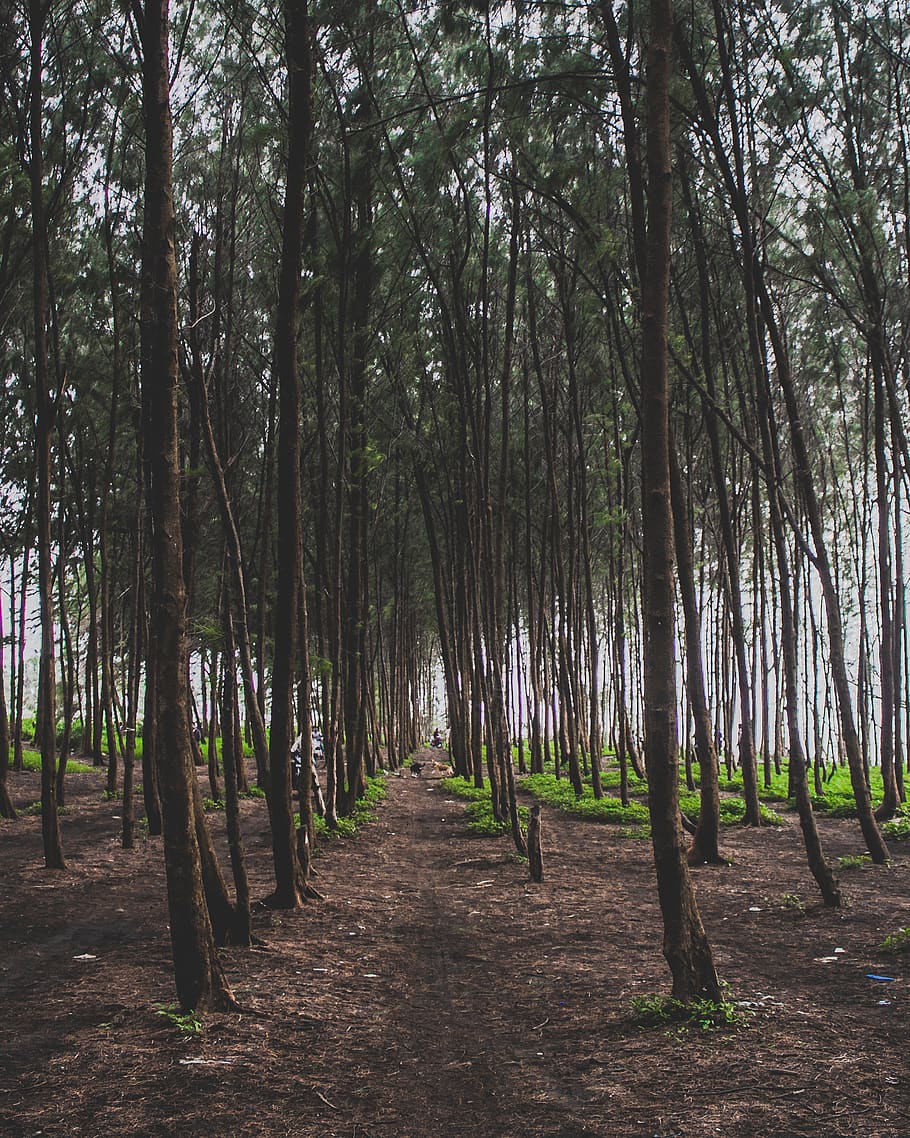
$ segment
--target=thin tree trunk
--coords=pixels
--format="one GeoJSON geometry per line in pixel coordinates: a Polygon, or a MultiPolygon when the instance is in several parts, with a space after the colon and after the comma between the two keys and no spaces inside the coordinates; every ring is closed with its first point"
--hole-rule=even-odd
{"type": "MultiPolygon", "coordinates": [[[[312,125],[310,94],[311,65],[307,0],[287,0],[284,6],[285,40],[289,90],[287,179],[273,367],[277,378],[279,402],[277,500],[279,518],[277,610],[287,616],[276,624],[272,679],[272,713],[269,750],[271,776],[267,796],[271,824],[276,885],[268,903],[277,908],[297,908],[307,889],[298,856],[291,796],[290,753],[294,712],[293,675],[296,662],[300,596],[303,585],[301,578],[300,393],[296,354],[306,176],[312,125]]],[[[312,740],[308,722],[303,725],[303,770],[310,771],[312,740]]]]}
{"type": "Polygon", "coordinates": [[[18,817],[8,790],[8,777],[10,754],[10,734],[5,687],[5,670],[4,666],[5,640],[3,629],[3,615],[2,602],[0,602],[0,818],[12,820],[18,817]]]}
{"type": "Polygon", "coordinates": [[[700,770],[700,813],[689,856],[689,863],[726,864],[718,848],[720,820],[718,778],[719,770],[705,688],[701,644],[701,622],[697,604],[688,513],[676,449],[671,440],[669,450],[669,464],[678,582],[684,613],[686,649],[686,669],[689,703],[694,718],[696,751],[700,770]]]}
{"type": "Polygon", "coordinates": [[[43,195],[42,85],[44,24],[46,9],[41,0],[29,0],[30,65],[29,95],[30,179],[31,187],[35,364],[35,456],[37,475],[35,509],[37,524],[39,599],[41,622],[40,678],[39,683],[41,716],[36,725],[41,747],[41,782],[42,830],[45,867],[51,869],[65,869],[59,823],[56,792],[56,681],[54,651],[54,619],[51,534],[51,442],[56,412],[49,384],[47,328],[49,310],[46,249],[47,233],[43,195]]]}

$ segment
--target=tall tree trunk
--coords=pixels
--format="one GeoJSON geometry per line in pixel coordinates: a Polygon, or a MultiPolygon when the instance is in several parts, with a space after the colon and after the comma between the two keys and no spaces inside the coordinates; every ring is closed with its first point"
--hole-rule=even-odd
{"type": "Polygon", "coordinates": [[[41,0],[29,0],[30,65],[29,98],[30,173],[32,224],[34,344],[35,352],[35,460],[37,468],[37,485],[35,507],[37,526],[39,597],[41,623],[40,690],[41,723],[35,723],[41,746],[41,782],[42,828],[45,867],[53,869],[65,869],[59,824],[56,791],[56,692],[51,525],[51,442],[55,417],[55,404],[50,388],[47,330],[49,312],[47,266],[47,229],[44,206],[42,117],[43,111],[42,73],[43,65],[42,51],[46,8],[41,0]]]}
{"type": "Polygon", "coordinates": [[[668,306],[672,185],[670,154],[670,111],[669,88],[673,18],[671,0],[653,0],[647,72],[647,147],[648,185],[647,270],[642,289],[641,349],[642,485],[645,628],[644,677],[647,769],[649,782],[649,807],[660,905],[664,923],[664,952],[673,978],[673,996],[687,1003],[698,998],[719,999],[721,994],[710,947],[700,918],[684,852],[679,812],[674,592],[673,585],[673,522],[670,491],[668,402],[668,306]]]}
{"type": "Polygon", "coordinates": [[[145,451],[149,478],[149,508],[152,525],[153,585],[152,623],[155,631],[157,675],[157,768],[161,798],[171,940],[178,1001],[184,1010],[229,1006],[233,1001],[215,943],[204,892],[201,859],[196,830],[194,792],[198,793],[189,732],[186,678],[185,603],[180,520],[177,417],[178,381],[177,275],[172,171],[173,165],[168,53],[169,21],[168,0],[145,0],[142,27],[143,113],[146,134],[141,323],[141,382],[145,451]]]}
{"type": "MultiPolygon", "coordinates": [[[[840,905],[841,895],[838,882],[824,855],[809,792],[805,751],[799,727],[797,675],[797,637],[794,617],[789,559],[776,487],[769,487],[769,506],[774,547],[777,559],[781,622],[781,643],[783,654],[786,711],[789,739],[789,762],[790,788],[797,807],[810,869],[819,887],[826,905],[836,907],[840,905]]],[[[763,386],[758,393],[759,416],[763,450],[766,462],[779,484],[781,470],[770,401],[763,386]]]]}
{"type": "MultiPolygon", "coordinates": [[[[293,679],[296,662],[301,581],[300,388],[297,365],[297,323],[299,303],[306,176],[312,125],[310,97],[311,65],[307,0],[287,0],[284,5],[285,43],[289,85],[288,140],[288,163],[274,357],[279,402],[277,500],[279,518],[277,611],[286,615],[276,623],[272,681],[272,713],[270,739],[270,783],[267,796],[271,823],[276,887],[268,902],[275,907],[295,908],[307,889],[298,856],[291,796],[290,750],[293,737],[294,705],[293,679]]],[[[304,772],[310,771],[311,745],[310,724],[302,724],[304,772]]]]}

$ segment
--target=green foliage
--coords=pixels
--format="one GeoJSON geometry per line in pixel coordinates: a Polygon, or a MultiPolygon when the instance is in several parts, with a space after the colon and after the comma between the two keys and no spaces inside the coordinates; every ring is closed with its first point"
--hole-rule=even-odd
{"type": "Polygon", "coordinates": [[[863,855],[849,855],[839,858],[838,863],[840,869],[851,869],[862,868],[873,863],[869,855],[861,854],[863,855]]]}
{"type": "Polygon", "coordinates": [[[203,808],[206,812],[223,811],[225,808],[225,804],[223,800],[218,799],[214,799],[207,797],[202,798],[203,808]]]}
{"type": "Polygon", "coordinates": [[[843,801],[833,802],[827,797],[818,801],[817,808],[820,812],[833,819],[848,819],[856,817],[856,809],[855,800],[851,797],[849,801],[843,801]]]}
{"type": "MultiPolygon", "coordinates": [[[[28,750],[23,750],[23,769],[31,772],[40,773],[41,767],[41,756],[39,752],[28,750]]],[[[93,765],[80,762],[71,759],[67,759],[66,769],[68,773],[91,773],[97,769],[93,765]]]]}
{"type": "MultiPolygon", "coordinates": [[[[471,801],[464,810],[468,818],[468,831],[479,836],[495,836],[510,833],[510,824],[509,820],[497,822],[493,813],[492,800],[488,798],[484,801],[471,801]]],[[[528,822],[529,813],[527,809],[519,806],[518,811],[520,823],[526,827],[528,822]]]]}
{"type": "MultiPolygon", "coordinates": [[[[366,779],[366,788],[363,796],[357,800],[352,814],[344,817],[338,817],[336,828],[331,828],[326,824],[325,819],[318,816],[314,818],[314,827],[317,838],[329,839],[352,838],[366,824],[372,820],[379,805],[387,796],[387,788],[383,774],[366,779]]],[[[299,815],[294,818],[299,826],[299,815]]]]}
{"type": "Polygon", "coordinates": [[[479,836],[498,836],[509,832],[509,822],[497,822],[493,813],[492,804],[488,793],[486,799],[470,801],[465,808],[465,813],[468,819],[467,829],[473,834],[479,836]]]}
{"type": "Polygon", "coordinates": [[[674,1025],[682,1029],[697,1028],[704,1032],[727,1029],[739,1029],[747,1026],[753,1014],[732,1001],[724,999],[720,1000],[700,999],[687,1003],[673,997],[650,994],[632,998],[633,1019],[642,1029],[674,1025]]]}
{"type": "Polygon", "coordinates": [[[557,779],[554,775],[546,773],[528,776],[521,780],[522,788],[531,792],[538,799],[576,816],[601,822],[621,824],[643,824],[649,822],[649,812],[643,804],[635,802],[625,806],[616,798],[609,796],[596,799],[590,787],[586,786],[581,796],[576,796],[570,782],[566,778],[557,779]]]}
{"type": "MultiPolygon", "coordinates": [[[[468,820],[467,829],[473,834],[479,836],[498,836],[510,832],[510,821],[498,822],[494,815],[488,779],[484,781],[484,787],[476,787],[472,781],[456,776],[441,780],[441,786],[446,791],[468,801],[465,811],[468,820]]],[[[523,825],[527,825],[528,813],[527,809],[519,807],[519,816],[523,825]]]]}
{"type": "Polygon", "coordinates": [[[489,798],[490,794],[487,782],[481,787],[476,787],[472,781],[458,776],[453,776],[440,780],[440,787],[447,792],[469,800],[478,801],[483,801],[489,798]]]}
{"type": "MultiPolygon", "coordinates": [[[[621,771],[615,767],[609,767],[601,771],[601,785],[606,790],[618,790],[621,785],[621,771]]],[[[627,772],[627,784],[630,794],[647,794],[647,781],[639,778],[630,767],[627,772]]]]}
{"type": "Polygon", "coordinates": [[[260,798],[264,799],[267,795],[263,787],[253,784],[246,793],[239,795],[243,798],[260,798]]]}
{"type": "Polygon", "coordinates": [[[178,1006],[173,1004],[169,1005],[158,1004],[155,1012],[166,1019],[170,1024],[178,1029],[184,1036],[199,1036],[205,1028],[203,1022],[194,1010],[188,1013],[181,1013],[178,1006]]]}
{"type": "Polygon", "coordinates": [[[645,825],[626,827],[619,827],[618,834],[620,837],[640,840],[649,840],[652,834],[650,824],[645,825]]]}
{"type": "Polygon", "coordinates": [[[805,915],[805,904],[801,897],[795,894],[785,893],[782,898],[782,903],[784,907],[793,911],[801,915],[805,915]]]}
{"type": "MultiPolygon", "coordinates": [[[[852,818],[856,816],[856,804],[850,780],[849,770],[843,766],[834,770],[824,782],[824,791],[822,795],[814,795],[812,799],[813,807],[819,812],[833,818],[852,818]]],[[[873,801],[881,801],[883,790],[880,770],[873,767],[870,771],[870,784],[873,801]]]]}
{"type": "MultiPolygon", "coordinates": [[[[741,824],[745,815],[745,800],[740,796],[721,796],[719,807],[720,825],[725,826],[731,826],[741,824]]],[[[700,799],[697,794],[686,792],[680,794],[680,807],[683,812],[694,821],[697,821],[700,813],[700,799]]],[[[783,825],[784,821],[782,817],[764,805],[760,804],[760,811],[763,822],[768,825],[783,825]]]]}
{"type": "Polygon", "coordinates": [[[910,951],[910,926],[906,926],[899,929],[894,933],[886,936],[880,947],[882,950],[895,954],[910,951]]]}
{"type": "Polygon", "coordinates": [[[910,838],[910,817],[906,816],[899,816],[881,825],[883,835],[888,839],[893,840],[904,840],[910,838]]]}

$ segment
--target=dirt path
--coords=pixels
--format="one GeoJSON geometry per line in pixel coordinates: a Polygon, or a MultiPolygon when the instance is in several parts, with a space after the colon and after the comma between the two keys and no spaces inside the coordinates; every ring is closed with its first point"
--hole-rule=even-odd
{"type": "MultiPolygon", "coordinates": [[[[0,828],[0,1131],[11,1136],[296,1136],[300,1138],[520,1138],[702,1138],[706,1135],[850,1138],[906,1138],[910,1133],[906,957],[883,957],[878,947],[887,933],[910,924],[910,870],[902,851],[887,870],[860,869],[844,879],[851,904],[838,914],[819,907],[800,853],[798,828],[727,832],[724,843],[735,864],[698,873],[699,900],[721,974],[756,1013],[750,1027],[727,1034],[640,1029],[629,1014],[633,995],[668,991],[648,843],[620,837],[616,830],[545,811],[545,882],[535,887],[506,840],[468,836],[461,803],[448,798],[435,778],[390,777],[388,801],[357,840],[328,844],[317,865],[325,899],[293,914],[257,910],[254,921],[267,948],[229,951],[224,959],[246,1014],[207,1016],[201,1032],[183,1035],[159,1010],[173,1000],[159,841],[147,840],[129,854],[118,848],[118,804],[101,802],[99,776],[75,777],[63,834],[70,870],[55,876],[40,869],[40,822],[34,817],[0,828]],[[868,973],[894,975],[893,982],[871,981],[868,973]]],[[[265,896],[272,880],[263,803],[244,802],[244,825],[254,896],[265,896]]],[[[825,823],[829,855],[860,852],[855,822],[825,823]]],[[[13,788],[21,805],[35,795],[25,774],[13,788]]]]}

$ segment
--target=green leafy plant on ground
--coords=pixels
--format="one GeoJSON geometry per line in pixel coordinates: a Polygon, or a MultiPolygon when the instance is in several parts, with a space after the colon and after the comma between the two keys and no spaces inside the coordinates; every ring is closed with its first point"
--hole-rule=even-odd
{"type": "MultiPolygon", "coordinates": [[[[387,795],[387,788],[383,774],[367,778],[365,793],[356,803],[352,814],[337,819],[337,828],[331,828],[326,824],[325,819],[317,816],[314,820],[316,837],[329,840],[354,837],[360,828],[373,819],[377,807],[387,795]]],[[[299,826],[299,814],[295,819],[299,826]]]]}
{"type": "Polygon", "coordinates": [[[684,1029],[697,1028],[703,1031],[744,1028],[748,1026],[753,1014],[733,1001],[724,999],[720,1000],[700,999],[686,1003],[671,996],[653,995],[643,995],[632,999],[633,1020],[642,1028],[673,1026],[684,1029]]]}
{"type": "Polygon", "coordinates": [[[846,855],[838,859],[838,864],[840,869],[851,869],[862,868],[872,864],[872,858],[868,855],[846,855]]]}
{"type": "Polygon", "coordinates": [[[884,951],[895,954],[910,951],[910,927],[906,926],[899,929],[894,933],[886,936],[880,947],[884,951]]]}
{"type": "Polygon", "coordinates": [[[648,823],[649,815],[647,807],[637,801],[625,806],[616,797],[608,796],[596,799],[590,787],[586,786],[581,796],[576,795],[570,782],[565,778],[558,779],[552,774],[545,773],[528,776],[520,780],[520,786],[531,793],[539,800],[579,817],[609,823],[631,825],[648,823]]]}
{"type": "MultiPolygon", "coordinates": [[[[28,750],[23,750],[23,769],[35,773],[41,773],[41,756],[39,752],[28,750]]],[[[90,773],[101,768],[96,768],[92,765],[68,758],[66,768],[67,773],[90,773]]]]}
{"type": "MultiPolygon", "coordinates": [[[[484,786],[478,787],[470,780],[458,776],[442,779],[440,785],[444,791],[466,800],[465,812],[468,819],[467,828],[473,834],[480,836],[497,836],[509,832],[509,823],[496,821],[493,811],[489,783],[485,779],[484,786]]],[[[528,811],[520,806],[519,815],[522,824],[527,825],[528,811]]]]}
{"type": "MultiPolygon", "coordinates": [[[[739,825],[745,816],[745,801],[740,795],[720,798],[720,825],[725,826],[739,825]]],[[[680,795],[680,807],[683,811],[693,822],[697,822],[700,812],[700,799],[697,794],[685,793],[680,795]]],[[[760,811],[763,822],[767,825],[784,825],[784,819],[778,814],[765,805],[760,804],[760,811]]]]}
{"type": "Polygon", "coordinates": [[[195,1036],[201,1034],[204,1029],[204,1023],[195,1012],[181,1013],[177,1005],[164,1005],[158,1004],[156,1008],[156,1013],[166,1019],[170,1024],[178,1029],[184,1036],[195,1036]]]}
{"type": "Polygon", "coordinates": [[[883,824],[881,828],[884,837],[891,840],[904,840],[910,838],[910,817],[904,816],[899,816],[883,824]]]}
{"type": "Polygon", "coordinates": [[[469,800],[482,801],[490,797],[490,793],[486,779],[483,786],[477,787],[471,780],[458,776],[446,777],[440,781],[440,786],[444,791],[469,800]]]}

